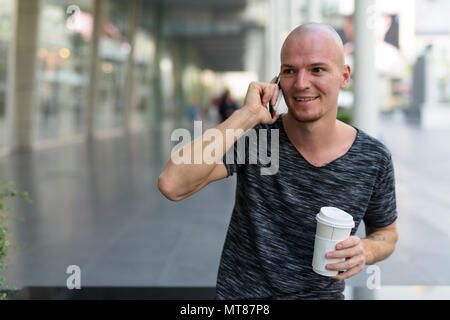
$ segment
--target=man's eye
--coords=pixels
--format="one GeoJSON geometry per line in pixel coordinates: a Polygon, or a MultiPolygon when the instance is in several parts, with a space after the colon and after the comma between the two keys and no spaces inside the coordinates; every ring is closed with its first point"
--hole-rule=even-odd
{"type": "Polygon", "coordinates": [[[291,69],[287,69],[283,70],[283,73],[286,74],[292,74],[293,72],[293,70],[291,69]]]}
{"type": "Polygon", "coordinates": [[[324,71],[324,69],[320,67],[315,67],[317,68],[313,68],[313,72],[316,73],[320,73],[324,71]]]}

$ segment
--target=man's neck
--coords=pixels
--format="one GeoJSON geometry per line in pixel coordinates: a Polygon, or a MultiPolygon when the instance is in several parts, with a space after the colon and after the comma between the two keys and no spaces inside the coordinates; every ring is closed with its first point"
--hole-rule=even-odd
{"type": "Polygon", "coordinates": [[[334,118],[330,119],[321,119],[320,121],[308,122],[301,122],[297,120],[288,113],[282,119],[284,128],[291,142],[299,149],[309,152],[314,153],[318,152],[319,153],[323,150],[332,147],[339,139],[338,121],[334,118]]]}

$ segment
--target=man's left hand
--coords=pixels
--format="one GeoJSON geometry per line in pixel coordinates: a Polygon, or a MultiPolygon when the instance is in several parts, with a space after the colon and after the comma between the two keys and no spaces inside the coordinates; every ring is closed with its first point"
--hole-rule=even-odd
{"type": "Polygon", "coordinates": [[[333,264],[327,264],[326,267],[329,270],[346,271],[331,278],[339,280],[347,279],[355,275],[363,270],[366,263],[366,255],[365,249],[363,243],[359,237],[355,236],[350,236],[350,237],[336,245],[336,251],[328,252],[326,256],[328,258],[346,258],[346,260],[342,262],[333,264]]]}

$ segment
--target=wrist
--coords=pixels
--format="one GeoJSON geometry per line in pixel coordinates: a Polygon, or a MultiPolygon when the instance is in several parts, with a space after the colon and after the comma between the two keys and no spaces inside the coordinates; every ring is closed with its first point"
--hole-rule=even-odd
{"type": "Polygon", "coordinates": [[[362,238],[361,241],[363,245],[364,249],[364,253],[366,261],[366,264],[369,265],[374,263],[373,258],[371,242],[371,240],[366,238],[362,238]]]}
{"type": "Polygon", "coordinates": [[[238,116],[240,120],[244,121],[243,122],[242,126],[245,131],[251,129],[260,123],[261,121],[259,113],[252,112],[249,107],[248,108],[245,104],[241,109],[237,110],[240,112],[235,116],[238,116]]]}

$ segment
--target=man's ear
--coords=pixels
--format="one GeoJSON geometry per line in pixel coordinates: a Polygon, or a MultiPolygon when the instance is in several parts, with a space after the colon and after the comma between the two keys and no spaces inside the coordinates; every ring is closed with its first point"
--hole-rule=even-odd
{"type": "Polygon", "coordinates": [[[343,67],[342,76],[341,89],[343,89],[347,87],[350,82],[351,78],[351,69],[349,65],[344,65],[343,67]]]}

